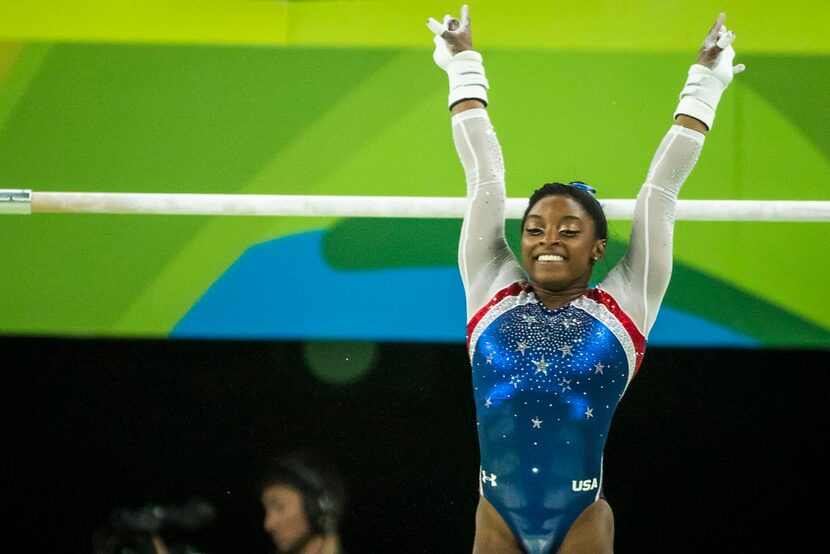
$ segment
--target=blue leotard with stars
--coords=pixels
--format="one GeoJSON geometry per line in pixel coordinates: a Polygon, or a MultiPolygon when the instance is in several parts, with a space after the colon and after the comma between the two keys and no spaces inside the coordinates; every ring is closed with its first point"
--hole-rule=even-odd
{"type": "Polygon", "coordinates": [[[531,554],[556,552],[576,518],[602,495],[604,448],[615,409],[642,362],[647,337],[668,284],[671,271],[671,239],[678,190],[697,160],[704,135],[678,126],[672,126],[657,151],[635,204],[629,250],[599,285],[559,309],[549,310],[537,297],[504,239],[505,191],[502,152],[485,109],[468,110],[453,117],[454,141],[466,173],[468,205],[459,246],[459,265],[467,299],[467,339],[477,417],[480,458],[479,492],[499,513],[524,549],[531,554]]]}

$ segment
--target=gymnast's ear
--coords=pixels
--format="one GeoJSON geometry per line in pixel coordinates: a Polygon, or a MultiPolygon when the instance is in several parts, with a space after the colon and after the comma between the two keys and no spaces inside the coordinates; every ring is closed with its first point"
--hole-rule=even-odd
{"type": "Polygon", "coordinates": [[[595,262],[604,257],[605,253],[605,248],[607,243],[607,239],[597,239],[592,250],[592,261],[595,262]]]}

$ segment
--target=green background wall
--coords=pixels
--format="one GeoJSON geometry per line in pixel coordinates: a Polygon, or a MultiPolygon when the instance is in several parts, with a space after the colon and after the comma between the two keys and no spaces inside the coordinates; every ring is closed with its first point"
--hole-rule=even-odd
{"type": "MultiPolygon", "coordinates": [[[[423,23],[460,7],[433,1],[277,2],[120,2],[33,2],[5,7],[0,27],[0,187],[51,191],[464,196],[463,175],[452,144],[446,102],[446,77],[433,65],[431,35],[423,23]]],[[[698,165],[684,187],[680,199],[827,200],[829,142],[824,97],[830,81],[826,11],[819,2],[798,2],[785,8],[770,1],[676,2],[525,2],[470,2],[476,48],[482,52],[491,86],[489,111],[505,151],[509,197],[525,197],[544,181],[581,179],[595,185],[603,198],[632,198],[643,181],[651,156],[668,127],[688,65],[719,10],[737,33],[737,61],[748,65],[724,96],[698,165]]],[[[37,214],[0,217],[3,254],[0,263],[0,333],[84,336],[166,337],[251,247],[309,231],[323,232],[329,246],[318,254],[329,267],[348,273],[394,267],[452,267],[457,235],[442,220],[388,228],[389,221],[295,218],[37,214]],[[395,241],[378,243],[379,232],[393,233],[395,241]]],[[[735,331],[765,346],[830,346],[828,223],[680,222],[675,233],[675,271],[666,306],[735,331]]],[[[629,230],[625,221],[613,221],[611,238],[623,247],[629,230]]],[[[303,263],[288,260],[282,266],[302,275],[303,263]]],[[[330,307],[348,291],[329,292],[330,307]]]]}

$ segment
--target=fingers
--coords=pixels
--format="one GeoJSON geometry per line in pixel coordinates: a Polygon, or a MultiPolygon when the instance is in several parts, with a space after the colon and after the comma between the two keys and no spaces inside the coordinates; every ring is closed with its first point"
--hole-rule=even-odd
{"type": "Polygon", "coordinates": [[[725,25],[722,30],[719,34],[719,37],[716,43],[716,46],[722,49],[727,48],[735,40],[736,36],[733,31],[726,30],[725,25]]]}
{"type": "Polygon", "coordinates": [[[443,23],[439,23],[438,21],[431,17],[428,19],[426,24],[433,33],[437,35],[441,35],[448,30],[455,30],[458,26],[458,21],[448,14],[443,17],[443,23]]]}
{"type": "Polygon", "coordinates": [[[460,21],[448,14],[445,15],[443,19],[443,23],[439,23],[438,21],[431,17],[428,19],[426,24],[431,31],[437,35],[441,35],[448,30],[450,31],[463,30],[469,27],[470,22],[469,13],[469,6],[465,3],[461,8],[461,16],[460,21]]]}
{"type": "Polygon", "coordinates": [[[716,21],[710,30],[704,42],[705,47],[710,47],[715,44],[719,38],[721,31],[724,27],[725,15],[724,13],[720,13],[716,21]]]}
{"type": "Polygon", "coordinates": [[[459,26],[459,21],[452,16],[448,14],[446,14],[443,19],[443,23],[441,32],[443,33],[448,30],[453,31],[457,30],[459,26]]]}
{"type": "Polygon", "coordinates": [[[720,32],[724,25],[726,17],[725,13],[721,12],[718,17],[715,23],[710,31],[710,35],[714,31],[716,35],[720,32]]]}
{"type": "Polygon", "coordinates": [[[433,18],[429,18],[426,24],[433,33],[437,35],[441,35],[446,29],[443,25],[433,18]]]}

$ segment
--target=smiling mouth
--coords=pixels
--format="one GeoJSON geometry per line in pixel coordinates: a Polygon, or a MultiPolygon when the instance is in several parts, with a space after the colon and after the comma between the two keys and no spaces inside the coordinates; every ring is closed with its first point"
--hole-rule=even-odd
{"type": "Polygon", "coordinates": [[[548,263],[563,262],[566,260],[562,256],[556,255],[547,254],[543,254],[535,257],[535,261],[542,263],[548,263]]]}

